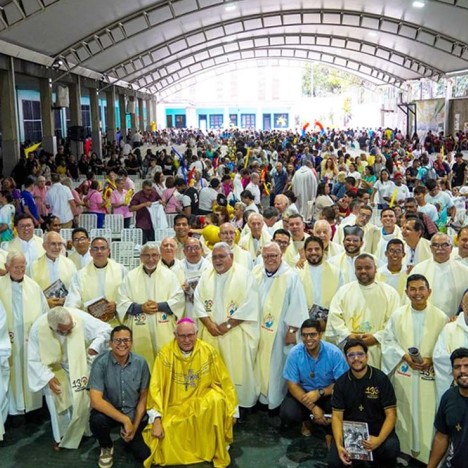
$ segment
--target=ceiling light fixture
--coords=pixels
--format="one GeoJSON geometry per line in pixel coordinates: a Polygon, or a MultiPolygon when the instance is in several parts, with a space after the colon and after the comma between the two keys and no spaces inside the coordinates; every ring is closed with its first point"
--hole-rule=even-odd
{"type": "Polygon", "coordinates": [[[236,9],[236,5],[233,3],[229,4],[225,7],[226,12],[227,11],[232,11],[236,9]]]}
{"type": "Polygon", "coordinates": [[[373,37],[377,36],[377,32],[373,31],[369,31],[368,35],[373,37]]]}
{"type": "Polygon", "coordinates": [[[416,0],[414,2],[413,0],[412,6],[416,8],[423,8],[425,6],[425,2],[424,1],[416,0]]]}

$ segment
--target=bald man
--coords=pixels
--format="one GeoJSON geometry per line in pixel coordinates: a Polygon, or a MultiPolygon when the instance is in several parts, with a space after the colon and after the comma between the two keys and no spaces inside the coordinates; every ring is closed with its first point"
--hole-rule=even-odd
{"type": "Polygon", "coordinates": [[[332,230],[330,224],[325,220],[318,220],[314,225],[313,230],[313,234],[322,240],[324,247],[324,259],[326,260],[330,258],[340,254],[344,252],[344,247],[337,243],[332,241],[332,230]]]}
{"type": "Polygon", "coordinates": [[[250,270],[253,266],[253,262],[251,254],[247,251],[235,244],[236,230],[234,226],[230,223],[225,223],[220,226],[219,235],[221,242],[227,243],[231,247],[234,257],[234,262],[241,265],[246,268],[250,270]]]}
{"type": "Polygon", "coordinates": [[[265,244],[271,241],[271,237],[264,229],[264,221],[262,215],[256,213],[252,213],[248,219],[248,225],[251,232],[242,237],[241,241],[239,242],[239,246],[250,253],[254,262],[260,254],[262,249],[265,244]]]}

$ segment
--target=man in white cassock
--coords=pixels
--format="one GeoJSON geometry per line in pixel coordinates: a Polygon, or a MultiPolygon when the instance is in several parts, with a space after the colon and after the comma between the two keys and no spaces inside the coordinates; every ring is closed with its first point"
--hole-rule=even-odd
{"type": "Polygon", "coordinates": [[[455,260],[461,263],[466,266],[468,266],[468,226],[464,226],[457,232],[457,248],[453,249],[451,257],[455,260]]]}
{"type": "Polygon", "coordinates": [[[260,304],[260,310],[263,315],[260,321],[260,338],[256,362],[256,370],[260,385],[260,403],[268,405],[269,409],[274,409],[280,406],[287,391],[287,384],[281,374],[290,348],[297,343],[297,331],[301,325],[308,317],[308,311],[303,288],[296,271],[283,261],[281,250],[277,243],[272,242],[265,245],[262,252],[263,265],[259,265],[254,268],[253,273],[258,285],[260,304]]]}
{"type": "MultiPolygon", "coordinates": [[[[53,284],[60,280],[67,291],[70,289],[71,279],[77,270],[73,262],[65,256],[61,255],[61,251],[63,247],[63,240],[57,232],[51,231],[44,235],[43,240],[43,245],[46,253],[34,261],[30,266],[30,277],[37,282],[43,291],[53,284]]],[[[61,292],[56,293],[47,294],[47,300],[50,307],[60,306],[64,304],[65,298],[61,292]]]]}
{"type": "Polygon", "coordinates": [[[378,260],[383,264],[386,260],[386,248],[389,241],[393,239],[402,239],[402,235],[400,227],[397,225],[397,221],[395,213],[392,208],[384,208],[380,214],[380,218],[382,225],[379,231],[379,234],[375,252],[374,254],[378,260]]]}
{"type": "Polygon", "coordinates": [[[357,226],[345,226],[343,230],[344,236],[343,242],[344,252],[340,253],[337,255],[328,259],[329,263],[338,268],[342,276],[344,284],[352,282],[356,280],[355,269],[355,260],[360,255],[363,244],[363,239],[364,233],[362,229],[357,226]]]}
{"type": "Polygon", "coordinates": [[[5,432],[4,428],[4,424],[7,418],[9,408],[7,395],[9,382],[9,364],[8,360],[11,354],[11,345],[8,333],[7,320],[7,316],[2,304],[0,302],[0,441],[3,440],[3,436],[5,432]]]}
{"type": "MultiPolygon", "coordinates": [[[[370,222],[372,217],[373,211],[370,206],[365,205],[360,207],[356,218],[355,225],[362,229],[363,233],[363,242],[362,251],[373,254],[376,250],[380,235],[379,228],[370,222]]],[[[336,242],[344,244],[344,240],[345,234],[344,230],[345,226],[339,225],[334,238],[336,242]]]]}
{"type": "Polygon", "coordinates": [[[109,258],[110,252],[108,241],[104,238],[98,237],[93,239],[90,250],[93,261],[79,271],[73,276],[69,293],[65,301],[65,306],[76,308],[93,313],[93,305],[102,300],[108,301],[104,308],[103,314],[98,317],[102,321],[108,322],[111,327],[116,326],[120,323],[117,314],[117,301],[119,288],[128,270],[124,266],[109,258]]]}
{"type": "Polygon", "coordinates": [[[362,339],[368,346],[369,361],[374,367],[381,368],[381,344],[383,340],[384,329],[392,313],[399,307],[400,301],[399,295],[391,286],[375,280],[376,272],[375,260],[371,254],[361,254],[356,259],[355,266],[357,281],[346,284],[339,289],[331,302],[325,335],[330,340],[334,341],[337,345],[342,346],[347,339],[362,339]]]}
{"type": "Polygon", "coordinates": [[[440,402],[441,397],[450,387],[453,381],[452,370],[452,366],[450,360],[451,353],[456,349],[461,347],[468,348],[468,290],[464,292],[461,305],[464,312],[457,316],[456,320],[447,323],[441,332],[437,340],[433,355],[433,361],[435,373],[437,396],[437,401],[440,402]]]}
{"type": "Polygon", "coordinates": [[[299,261],[304,261],[304,242],[310,236],[305,231],[305,226],[303,218],[299,213],[292,213],[288,219],[288,228],[291,235],[291,241],[284,255],[283,259],[289,266],[294,267],[298,264],[299,261]]]}
{"type": "Polygon", "coordinates": [[[407,301],[406,291],[406,283],[408,275],[408,268],[402,263],[405,256],[405,249],[403,241],[399,239],[391,239],[386,245],[385,256],[387,260],[387,263],[378,268],[377,273],[377,280],[381,281],[391,286],[396,290],[400,297],[402,306],[407,301]]]}
{"type": "Polygon", "coordinates": [[[120,287],[117,303],[117,310],[120,321],[129,327],[133,333],[133,347],[135,352],[145,358],[151,369],[156,355],[162,346],[173,340],[176,321],[183,316],[185,303],[184,295],[178,279],[174,273],[160,265],[160,254],[159,249],[155,243],[147,243],[142,247],[140,255],[141,265],[130,271],[126,276],[120,287]]]}
{"type": "Polygon", "coordinates": [[[199,239],[192,237],[187,239],[183,248],[184,257],[180,262],[184,276],[184,283],[182,284],[182,288],[185,294],[185,317],[192,318],[193,312],[194,292],[202,274],[211,264],[207,259],[203,257],[203,246],[199,239]]]}
{"type": "Polygon", "coordinates": [[[7,274],[0,278],[0,300],[6,312],[8,332],[11,343],[11,355],[9,360],[10,372],[8,398],[10,415],[20,415],[38,409],[42,407],[42,393],[31,391],[29,384],[29,377],[27,369],[28,355],[28,344],[30,329],[33,323],[39,316],[48,312],[49,308],[45,297],[39,285],[25,275],[26,269],[26,258],[22,252],[9,252],[7,259],[6,268],[7,274]]]}
{"type": "Polygon", "coordinates": [[[90,365],[95,356],[106,349],[112,328],[107,324],[78,309],[62,307],[55,307],[35,321],[31,329],[29,344],[28,371],[30,388],[37,393],[43,391],[51,417],[52,430],[55,443],[54,448],[77,449],[88,426],[90,404],[87,389],[90,365]]]}
{"type": "Polygon", "coordinates": [[[431,291],[428,281],[424,276],[417,274],[412,274],[408,277],[406,292],[411,303],[397,309],[390,318],[386,326],[382,348],[382,371],[391,377],[398,403],[396,431],[400,441],[402,452],[419,460],[424,463],[428,463],[433,433],[433,424],[436,408],[436,390],[432,357],[437,338],[447,322],[447,316],[439,309],[428,302],[431,291]]]}
{"type": "Polygon", "coordinates": [[[236,234],[236,230],[234,226],[230,223],[225,223],[220,226],[219,231],[219,237],[220,241],[228,244],[231,248],[233,252],[234,257],[234,262],[250,270],[253,268],[253,260],[251,255],[248,251],[243,249],[235,244],[236,234]]]}
{"type": "Polygon", "coordinates": [[[265,223],[261,214],[256,213],[252,213],[249,217],[247,222],[250,232],[244,235],[239,242],[240,247],[249,252],[254,262],[260,254],[262,249],[265,244],[271,241],[271,237],[266,230],[263,229],[265,223]]]}
{"type": "Polygon", "coordinates": [[[175,239],[171,237],[166,237],[161,241],[160,248],[160,252],[161,256],[160,265],[161,267],[169,270],[174,273],[177,277],[181,286],[185,281],[185,277],[183,269],[181,260],[176,258],[177,247],[177,243],[175,239]]]}
{"type": "Polygon", "coordinates": [[[249,271],[241,266],[234,263],[232,251],[226,243],[219,243],[214,246],[212,253],[212,261],[213,267],[205,270],[195,291],[194,310],[194,318],[199,318],[202,324],[199,337],[219,350],[222,356],[236,389],[240,406],[246,408],[254,406],[258,397],[258,385],[254,370],[259,338],[259,324],[260,316],[258,294],[258,290],[255,279],[249,271]]]}
{"type": "Polygon", "coordinates": [[[344,252],[344,248],[342,245],[332,241],[332,230],[330,224],[325,220],[319,220],[315,222],[313,229],[313,234],[321,239],[323,243],[324,249],[324,255],[325,261],[344,252]]]}
{"type": "Polygon", "coordinates": [[[325,329],[331,301],[337,291],[343,284],[343,280],[338,268],[324,260],[324,245],[320,237],[310,236],[305,242],[305,251],[306,263],[302,268],[298,268],[298,273],[304,289],[310,318],[321,321],[322,329],[325,329]]]}
{"type": "Polygon", "coordinates": [[[425,260],[414,267],[411,273],[424,275],[433,287],[433,293],[430,301],[437,307],[445,312],[449,318],[456,316],[463,295],[468,285],[468,267],[459,262],[450,258],[453,246],[451,238],[447,234],[437,233],[431,239],[432,259],[425,260]]]}
{"type": "Polygon", "coordinates": [[[292,179],[291,184],[292,191],[293,191],[297,198],[296,205],[300,214],[302,215],[303,219],[307,219],[308,209],[308,202],[313,201],[316,197],[318,184],[317,177],[310,161],[306,161],[300,169],[296,171],[292,179]]]}

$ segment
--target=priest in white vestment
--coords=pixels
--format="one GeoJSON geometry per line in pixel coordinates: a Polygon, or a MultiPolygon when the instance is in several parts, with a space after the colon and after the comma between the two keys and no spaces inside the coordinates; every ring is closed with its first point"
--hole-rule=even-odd
{"type": "Polygon", "coordinates": [[[431,302],[437,307],[442,310],[451,318],[456,316],[463,295],[468,286],[468,268],[461,263],[451,259],[452,245],[451,239],[447,234],[439,233],[433,236],[431,240],[432,259],[429,259],[420,263],[415,266],[412,272],[424,275],[432,286],[431,302]]]}
{"type": "Polygon", "coordinates": [[[11,343],[11,355],[9,360],[10,370],[8,397],[10,415],[20,415],[38,409],[42,407],[42,396],[40,392],[34,392],[30,389],[27,369],[28,355],[28,344],[30,329],[33,323],[39,316],[48,312],[49,308],[45,297],[39,285],[25,275],[26,269],[26,257],[20,252],[9,252],[6,265],[7,274],[0,278],[0,300],[6,311],[8,331],[11,343]]]}
{"type": "Polygon", "coordinates": [[[250,270],[253,268],[253,260],[251,255],[248,251],[243,249],[236,244],[235,245],[236,234],[236,230],[234,226],[230,223],[225,223],[220,226],[219,231],[219,237],[220,241],[228,244],[231,248],[233,252],[234,257],[234,262],[250,270]]]}
{"type": "Polygon", "coordinates": [[[68,253],[68,258],[74,263],[77,270],[81,269],[88,265],[92,260],[92,258],[89,250],[90,248],[90,242],[89,235],[86,229],[80,227],[73,230],[72,235],[72,240],[73,250],[68,253]]]}
{"type": "Polygon", "coordinates": [[[408,275],[408,269],[403,263],[405,255],[405,246],[402,240],[398,239],[391,239],[386,246],[385,256],[387,260],[386,264],[378,268],[377,273],[377,280],[386,283],[395,289],[399,295],[401,300],[401,306],[407,302],[406,287],[406,283],[408,275]]]}
{"type": "Polygon", "coordinates": [[[292,190],[297,197],[296,204],[299,212],[307,222],[308,206],[308,202],[315,200],[317,192],[318,182],[316,174],[310,161],[306,161],[300,169],[296,171],[292,179],[291,184],[292,190]]]}
{"type": "MultiPolygon", "coordinates": [[[[30,277],[39,284],[43,291],[55,283],[59,280],[68,292],[70,288],[71,280],[77,270],[73,262],[65,256],[61,255],[61,251],[63,247],[63,240],[57,232],[51,231],[44,235],[43,240],[43,245],[46,253],[34,261],[30,266],[30,277]]],[[[56,288],[59,292],[52,292],[46,295],[48,303],[50,308],[63,305],[66,297],[60,288],[56,288]]]]}
{"type": "Polygon", "coordinates": [[[457,234],[457,247],[454,247],[452,253],[451,258],[461,263],[466,266],[468,266],[468,226],[463,226],[457,234]]]}
{"type": "Polygon", "coordinates": [[[360,255],[363,244],[363,239],[364,233],[362,229],[357,226],[345,226],[343,230],[344,236],[343,242],[344,252],[328,259],[329,263],[335,266],[340,270],[344,284],[352,282],[356,280],[355,269],[355,260],[360,255]]]}
{"type": "Polygon", "coordinates": [[[423,237],[425,228],[423,223],[418,217],[410,217],[404,222],[401,229],[403,239],[405,243],[405,264],[410,269],[419,263],[432,257],[431,253],[430,242],[423,237]]]}
{"type": "Polygon", "coordinates": [[[277,243],[272,242],[265,245],[262,252],[263,264],[255,267],[253,273],[258,285],[260,304],[260,310],[263,315],[260,321],[260,338],[256,363],[256,370],[260,386],[260,403],[267,405],[269,409],[274,409],[280,406],[287,391],[287,384],[281,374],[290,348],[297,343],[298,336],[297,332],[301,325],[308,317],[308,311],[303,288],[296,271],[283,261],[281,250],[277,243]]]}
{"type": "Polygon", "coordinates": [[[26,259],[28,269],[34,260],[44,254],[44,251],[42,239],[34,234],[34,219],[31,215],[23,214],[16,219],[15,224],[18,235],[8,243],[7,252],[19,252],[23,253],[26,259]]]}
{"type": "Polygon", "coordinates": [[[33,391],[44,393],[51,417],[52,431],[56,446],[62,448],[77,449],[88,426],[90,404],[87,387],[91,362],[97,354],[106,350],[112,328],[107,324],[78,309],[59,307],[55,307],[35,321],[31,329],[29,344],[28,362],[29,384],[33,391]]]}
{"type": "Polygon", "coordinates": [[[329,262],[325,261],[324,254],[324,245],[321,238],[314,236],[310,236],[305,242],[305,252],[306,262],[304,266],[298,269],[298,273],[304,289],[310,318],[321,321],[323,331],[325,328],[329,310],[332,299],[338,290],[343,284],[343,280],[340,270],[329,262]]]}
{"type": "Polygon", "coordinates": [[[262,215],[256,213],[252,213],[248,219],[248,226],[251,232],[242,237],[239,243],[240,247],[249,252],[254,262],[261,252],[263,246],[267,243],[271,241],[271,236],[263,229],[264,225],[264,221],[262,215]]]}
{"type": "Polygon", "coordinates": [[[344,252],[344,247],[340,244],[332,241],[332,230],[330,224],[325,220],[319,220],[315,222],[313,229],[313,234],[321,239],[323,243],[324,249],[324,253],[325,261],[329,259],[344,252]]]}
{"type": "Polygon", "coordinates": [[[288,218],[288,228],[291,235],[291,242],[282,259],[290,266],[294,268],[298,263],[300,261],[305,262],[304,249],[304,242],[310,236],[305,231],[305,226],[303,218],[299,213],[293,213],[288,218]]]}
{"type": "Polygon", "coordinates": [[[160,266],[169,270],[173,272],[177,277],[181,286],[185,281],[185,277],[184,272],[182,266],[181,260],[176,258],[177,244],[176,239],[169,237],[165,237],[167,238],[162,239],[160,246],[160,253],[161,255],[160,266]]]}
{"type": "Polygon", "coordinates": [[[374,367],[381,368],[381,344],[383,340],[384,329],[392,313],[399,307],[400,301],[399,295],[391,286],[375,280],[376,272],[375,259],[369,254],[362,254],[357,257],[355,264],[357,281],[346,284],[339,289],[331,302],[325,335],[328,339],[333,341],[341,347],[347,339],[355,338],[364,340],[368,346],[369,362],[374,367]]]}
{"type": "Polygon", "coordinates": [[[254,370],[259,338],[259,325],[260,317],[258,291],[255,280],[251,273],[239,265],[234,263],[232,251],[226,243],[219,243],[214,246],[212,257],[213,268],[207,269],[203,274],[195,291],[194,310],[194,318],[199,318],[202,324],[199,337],[219,350],[225,362],[236,389],[240,406],[246,408],[254,406],[257,400],[259,392],[258,384],[254,370]]]}
{"type": "Polygon", "coordinates": [[[116,326],[120,323],[117,314],[117,301],[119,288],[127,273],[127,269],[124,266],[109,258],[110,252],[108,241],[100,236],[92,240],[90,249],[93,262],[77,272],[72,279],[69,293],[65,301],[65,306],[80,309],[96,315],[95,310],[95,305],[100,302],[107,301],[103,308],[102,315],[100,310],[97,318],[106,322],[112,327],[116,326]]]}
{"type": "Polygon", "coordinates": [[[437,400],[439,403],[442,396],[450,387],[453,381],[452,368],[450,357],[451,353],[456,349],[461,347],[468,348],[468,289],[464,294],[462,300],[462,305],[463,313],[459,314],[455,320],[448,323],[441,332],[435,346],[433,354],[433,359],[435,374],[437,394],[437,400]]]}
{"type": "Polygon", "coordinates": [[[150,368],[152,368],[156,354],[164,345],[173,340],[173,335],[177,320],[183,316],[185,303],[184,294],[178,279],[174,273],[160,265],[160,253],[156,243],[146,243],[142,248],[140,255],[141,265],[130,271],[126,276],[120,287],[117,304],[117,309],[120,321],[129,327],[133,333],[133,348],[135,352],[145,358],[150,368]]]}
{"type": "Polygon", "coordinates": [[[413,457],[424,463],[428,463],[433,433],[433,425],[436,409],[436,390],[432,357],[437,338],[447,322],[447,315],[428,301],[431,291],[427,278],[418,274],[412,274],[408,277],[406,292],[411,303],[396,310],[390,318],[385,329],[384,339],[382,343],[382,370],[391,378],[398,403],[396,430],[403,453],[413,457]]]}
{"type": "Polygon", "coordinates": [[[9,377],[10,372],[9,367],[9,358],[11,354],[11,345],[8,332],[7,319],[6,313],[1,302],[0,305],[0,441],[3,440],[3,436],[5,432],[4,428],[4,424],[7,418],[9,409],[7,391],[8,393],[9,377]]]}

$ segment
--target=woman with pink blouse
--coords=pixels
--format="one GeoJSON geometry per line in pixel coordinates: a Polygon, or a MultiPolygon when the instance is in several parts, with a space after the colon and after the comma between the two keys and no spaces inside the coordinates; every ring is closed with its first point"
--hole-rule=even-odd
{"type": "Polygon", "coordinates": [[[113,214],[119,214],[123,215],[124,221],[124,228],[129,228],[132,218],[132,214],[129,210],[128,204],[129,206],[130,199],[127,199],[127,195],[128,191],[124,189],[124,179],[119,177],[115,181],[116,185],[116,189],[111,193],[110,201],[112,206],[113,214]]]}
{"type": "Polygon", "coordinates": [[[86,213],[95,214],[97,215],[97,228],[104,228],[105,213],[106,215],[105,207],[105,203],[102,194],[100,190],[100,186],[99,181],[93,180],[91,184],[87,195],[85,196],[84,201],[87,208],[86,213]]]}
{"type": "Polygon", "coordinates": [[[46,184],[46,178],[43,176],[39,176],[36,181],[33,187],[32,194],[36,203],[40,216],[44,218],[50,213],[46,205],[45,200],[46,194],[49,188],[46,184]]]}

